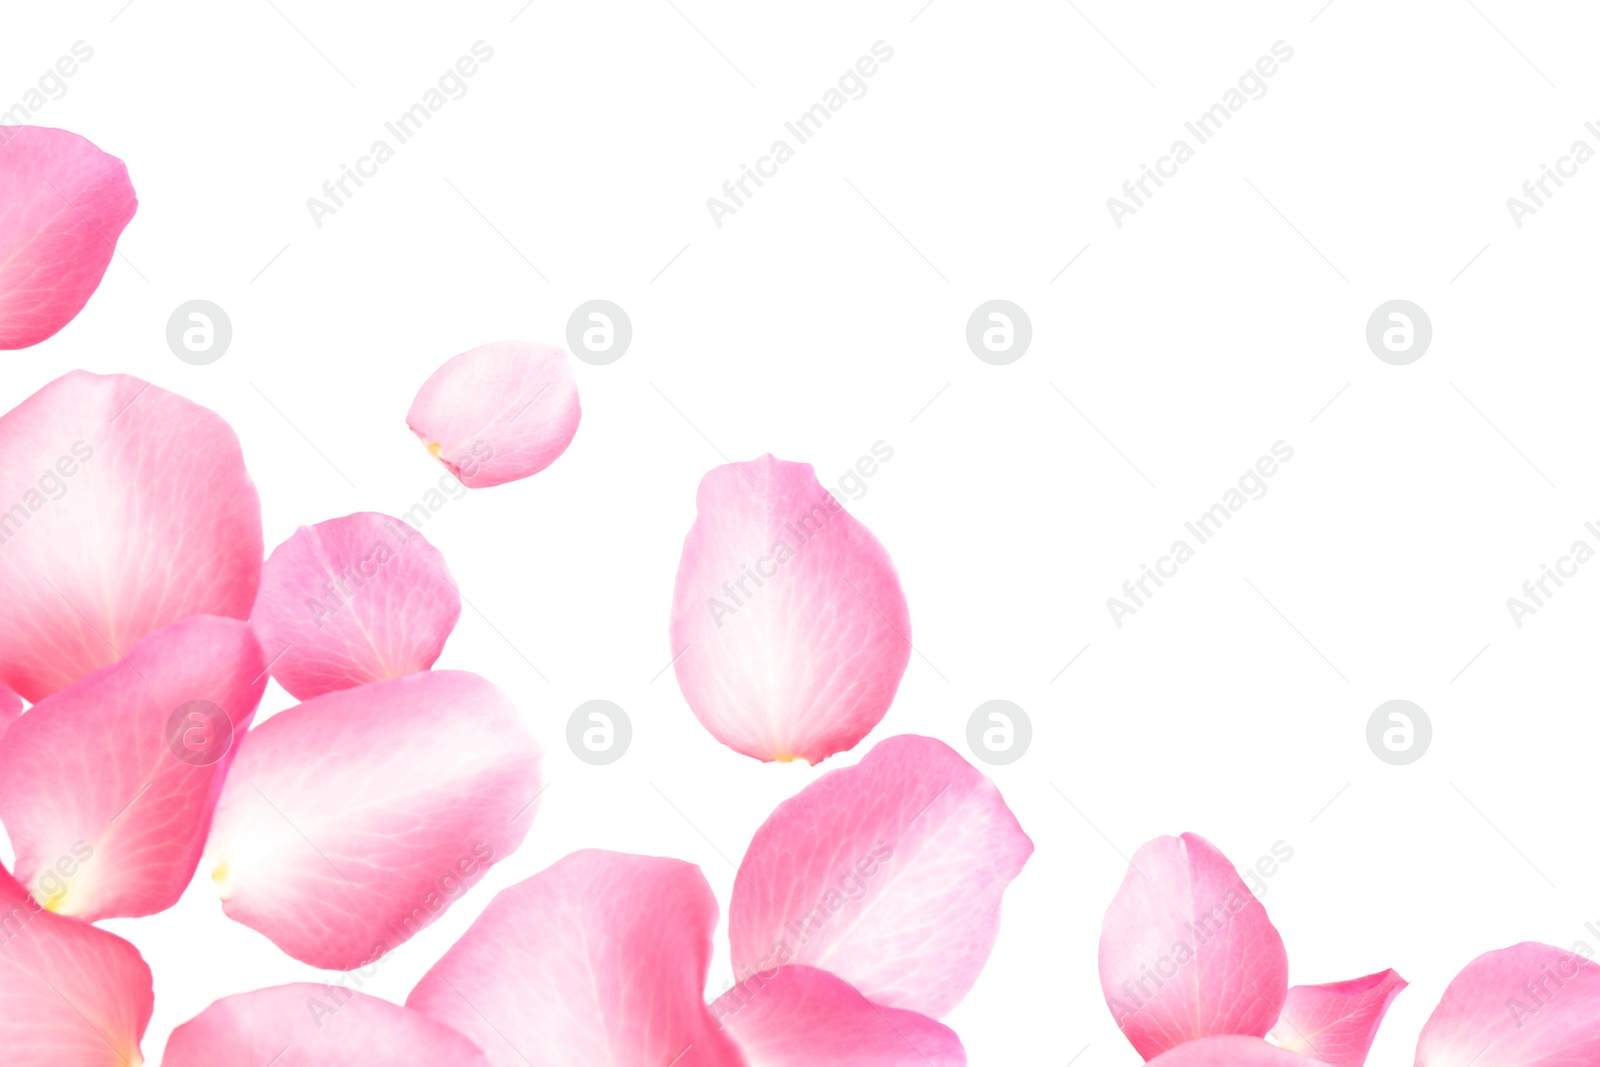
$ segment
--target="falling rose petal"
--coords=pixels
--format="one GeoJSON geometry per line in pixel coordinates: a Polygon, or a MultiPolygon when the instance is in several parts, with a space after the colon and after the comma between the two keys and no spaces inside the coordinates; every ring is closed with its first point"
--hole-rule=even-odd
{"type": "Polygon", "coordinates": [[[1002,894],[1034,849],[992,782],[940,741],[907,734],[880,742],[857,766],[830,772],[778,807],[756,833],[740,867],[730,910],[730,935],[735,976],[739,982],[783,964],[797,963],[831,971],[875,1003],[939,1018],[959,1003],[977,979],[998,935],[1002,894]]]}
{"type": "Polygon", "coordinates": [[[47,340],[77,316],[98,287],[114,254],[115,244],[138,207],[125,164],[77,134],[51,128],[0,126],[0,249],[0,351],[27,348],[47,340]]]}
{"type": "Polygon", "coordinates": [[[1282,941],[1263,908],[1222,853],[1198,835],[1184,834],[1181,838],[1163,837],[1147,843],[1135,855],[1122,885],[1104,919],[1099,954],[1100,979],[1109,1006],[1122,1032],[1147,1060],[1186,1041],[1225,1033],[1264,1037],[1277,1019],[1287,991],[1287,961],[1282,941]]]}
{"type": "Polygon", "coordinates": [[[1422,1031],[1417,1048],[1416,1067],[1589,1067],[1600,1062],[1600,965],[1574,953],[1543,944],[1525,943],[1479,956],[1452,981],[1422,1031]]]}
{"type": "Polygon", "coordinates": [[[194,614],[247,618],[255,598],[262,557],[261,509],[233,431],[214,413],[136,378],[76,371],[48,384],[0,420],[0,605],[0,681],[35,703],[92,670],[118,661],[138,639],[194,614]]]}
{"type": "Polygon", "coordinates": [[[142,1062],[139,1045],[153,1011],[152,974],[137,950],[125,940],[85,923],[46,912],[11,875],[0,869],[0,1044],[8,1067],[136,1067],[142,1062]]]}
{"type": "Polygon", "coordinates": [[[229,917],[264,934],[291,956],[318,967],[344,971],[369,964],[408,939],[441,914],[494,864],[516,850],[529,830],[540,788],[540,751],[502,691],[471,673],[439,670],[328,693],[269,718],[247,736],[218,804],[206,861],[229,917]]]}
{"type": "Polygon", "coordinates": [[[1319,1067],[1319,1060],[1271,1044],[1259,1038],[1241,1035],[1218,1035],[1198,1039],[1181,1044],[1149,1061],[1152,1067],[1255,1067],[1319,1067]]]}
{"type": "Polygon", "coordinates": [[[1322,985],[1292,987],[1288,990],[1281,1017],[1271,1033],[1280,1046],[1309,1055],[1334,1067],[1362,1067],[1389,1006],[1407,984],[1393,969],[1356,979],[1322,985]]]}
{"type": "Polygon", "coordinates": [[[302,528],[275,549],[262,570],[260,590],[251,619],[272,662],[272,674],[291,695],[304,701],[330,691],[428,670],[437,659],[460,614],[460,598],[440,552],[406,522],[378,513],[364,512],[302,528]]]}
{"type": "Polygon", "coordinates": [[[828,972],[801,965],[789,965],[744,981],[714,1002],[711,1010],[739,1045],[752,1067],[964,1067],[968,1059],[955,1032],[921,1014],[873,1004],[847,983],[828,972]]]}
{"type": "Polygon", "coordinates": [[[353,1064],[372,1064],[387,1067],[489,1067],[484,1054],[463,1035],[421,1014],[343,986],[298,983],[232,996],[219,1000],[171,1033],[162,1067],[348,1067],[353,1064]]]}
{"type": "Polygon", "coordinates": [[[501,892],[412,992],[406,1004],[462,1032],[487,1053],[491,1067],[567,1067],[592,1064],[669,1065],[676,1067],[745,1067],[745,1061],[726,1034],[720,1031],[703,999],[718,905],[699,869],[683,861],[580,850],[533,877],[501,892]]]}
{"type": "Polygon", "coordinates": [[[248,623],[211,616],[194,616],[149,636],[130,648],[127,660],[96,671],[34,706],[10,728],[0,749],[0,815],[16,848],[18,876],[48,910],[92,921],[111,916],[143,916],[172,907],[192,879],[202,851],[220,785],[266,686],[266,663],[248,623]]]}
{"type": "Polygon", "coordinates": [[[767,457],[712,469],[699,484],[697,518],[686,539],[677,575],[670,631],[677,681],[693,712],[719,742],[765,762],[806,759],[813,764],[859,743],[884,716],[904,674],[911,652],[909,615],[899,579],[884,547],[817,481],[811,465],[767,457]]]}
{"type": "Polygon", "coordinates": [[[550,346],[509,341],[482,346],[451,358],[428,378],[418,393],[407,416],[408,424],[436,457],[469,488],[491,487],[541,472],[565,451],[576,433],[581,416],[576,381],[565,351],[550,346]]]}

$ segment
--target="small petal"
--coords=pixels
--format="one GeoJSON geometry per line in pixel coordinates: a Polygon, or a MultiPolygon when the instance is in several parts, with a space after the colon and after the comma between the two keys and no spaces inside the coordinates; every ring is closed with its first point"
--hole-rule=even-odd
{"type": "Polygon", "coordinates": [[[694,713],[719,742],[765,762],[806,759],[813,764],[856,745],[879,723],[891,704],[911,655],[910,622],[900,581],[885,549],[817,480],[810,465],[767,457],[712,469],[699,484],[697,518],[686,539],[678,571],[670,631],[677,682],[694,713]]]}
{"type": "Polygon", "coordinates": [[[565,351],[550,346],[511,341],[485,345],[453,357],[431,375],[416,395],[406,421],[431,452],[469,488],[489,487],[524,478],[542,471],[564,452],[575,435],[581,416],[576,381],[565,351]]]}
{"type": "Polygon", "coordinates": [[[1149,1059],[1182,1043],[1213,1035],[1234,1034],[1263,1038],[1276,1021],[1287,991],[1287,960],[1281,938],[1263,908],[1222,853],[1198,835],[1185,834],[1180,838],[1162,837],[1148,843],[1134,855],[1127,875],[1104,919],[1098,966],[1107,1004],[1122,1031],[1142,1056],[1149,1059]]]}
{"type": "Polygon", "coordinates": [[[286,953],[314,966],[340,971],[367,965],[413,936],[463,895],[495,863],[511,854],[527,835],[540,789],[540,751],[502,691],[471,673],[437,670],[329,693],[270,717],[246,737],[217,807],[206,859],[229,917],[266,935],[286,953]]]}
{"type": "Polygon", "coordinates": [[[486,1051],[491,1067],[574,1067],[603,1064],[673,1067],[745,1067],[745,1061],[728,1037],[718,1029],[703,999],[718,906],[700,870],[681,861],[583,850],[499,894],[463,936],[419,982],[406,1004],[462,1032],[486,1051]]]}
{"type": "Polygon", "coordinates": [[[1393,969],[1360,978],[1331,984],[1290,987],[1281,1016],[1271,1034],[1282,1047],[1304,1053],[1335,1067],[1363,1067],[1380,1025],[1391,1003],[1408,984],[1393,969]]]}
{"type": "Polygon", "coordinates": [[[848,982],[874,1003],[940,1017],[956,1006],[976,981],[998,935],[1002,894],[1034,849],[992,782],[940,741],[907,734],[880,742],[858,765],[828,773],[778,807],[756,833],[740,867],[731,906],[730,933],[734,970],[741,980],[788,962],[826,969],[848,982]]]}
{"type": "Polygon", "coordinates": [[[79,135],[58,129],[0,126],[0,249],[0,351],[27,348],[50,338],[77,316],[98,287],[114,254],[116,241],[137,210],[137,200],[123,161],[107,154],[79,135]]]}
{"type": "Polygon", "coordinates": [[[1415,1067],[1587,1067],[1600,1062],[1600,965],[1578,954],[1543,944],[1525,943],[1479,956],[1452,981],[1419,1036],[1415,1067]]]}
{"type": "Polygon", "coordinates": [[[1271,1044],[1259,1038],[1240,1035],[1218,1035],[1198,1039],[1181,1044],[1149,1061],[1152,1066],[1167,1067],[1319,1067],[1320,1062],[1312,1058],[1271,1044]]]}

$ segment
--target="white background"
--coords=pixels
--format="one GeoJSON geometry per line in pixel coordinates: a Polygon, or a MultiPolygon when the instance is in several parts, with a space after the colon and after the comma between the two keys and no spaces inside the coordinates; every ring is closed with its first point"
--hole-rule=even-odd
{"type": "MultiPolygon", "coordinates": [[[[1155,835],[1196,830],[1245,866],[1281,839],[1294,849],[1264,901],[1288,944],[1293,982],[1330,982],[1393,966],[1415,984],[1397,1001],[1371,1062],[1404,1063],[1444,984],[1475,954],[1529,938],[1570,946],[1600,914],[1592,773],[1600,743],[1594,696],[1600,564],[1591,564],[1519,630],[1504,603],[1598,519],[1593,255],[1600,163],[1590,164],[1519,230],[1504,202],[1600,118],[1594,14],[1582,5],[1473,0],[1185,4],[894,2],[751,5],[711,0],[315,5],[304,1],[9,3],[0,40],[0,109],[82,39],[95,54],[33,121],[76,130],[127,161],[142,203],[100,291],[80,318],[44,346],[5,356],[4,408],[73,367],[133,373],[214,408],[236,428],[263,499],[268,546],[305,524],[363,509],[406,511],[441,473],[403,422],[414,390],[449,355],[505,337],[562,344],[571,310],[597,296],[628,309],[635,342],[617,364],[577,367],[585,419],[569,452],[536,478],[454,500],[428,529],[471,602],[439,665],[478,671],[510,692],[548,753],[544,806],[524,847],[383,967],[368,989],[398,1001],[497,891],[583,846],[675,855],[700,863],[726,908],[738,856],[773,804],[895,732],[929,733],[965,750],[965,720],[980,701],[1003,696],[1028,709],[1036,737],[1024,759],[991,771],[1038,850],[1007,896],[1000,942],[977,988],[949,1018],[976,1063],[1136,1064],[1101,1000],[1095,958],[1100,920],[1135,847],[1155,835]],[[889,716],[861,748],[818,767],[761,765],[722,748],[693,719],[667,666],[670,592],[699,477],[725,457],[809,460],[829,483],[881,439],[895,451],[851,508],[887,546],[904,578],[918,648],[889,716]],[[1280,439],[1295,458],[1121,630],[1104,603],[1280,439]],[[481,38],[495,57],[346,207],[315,228],[304,204],[481,38]],[[1295,50],[1268,87],[1120,230],[1104,204],[1281,39],[1295,50]],[[704,204],[881,39],[895,58],[720,230],[704,204]],[[562,739],[570,710],[595,696],[618,701],[634,720],[634,749],[610,768],[580,764],[562,739]],[[166,317],[194,297],[216,301],[233,319],[233,348],[212,366],[183,365],[165,346],[166,317]],[[1396,696],[1427,709],[1436,739],[1416,765],[1391,768],[1367,751],[1367,716],[1396,696]],[[1367,315],[1393,297],[1425,307],[1436,335],[1420,362],[1393,368],[1366,349],[1367,315]],[[1018,363],[990,367],[965,346],[967,315],[997,296],[1028,310],[1035,340],[1018,363]]],[[[168,1031],[221,994],[320,976],[222,915],[203,873],[177,909],[108,926],[137,943],[156,972],[157,1012],[144,1048],[156,1062],[168,1031]]],[[[263,712],[290,703],[274,684],[263,712]]]]}

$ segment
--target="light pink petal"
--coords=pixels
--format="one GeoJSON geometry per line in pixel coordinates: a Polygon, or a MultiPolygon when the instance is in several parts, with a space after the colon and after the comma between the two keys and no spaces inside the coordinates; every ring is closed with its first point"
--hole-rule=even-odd
{"type": "Polygon", "coordinates": [[[1181,838],[1163,837],[1147,843],[1133,857],[1129,871],[1104,920],[1099,953],[1100,979],[1109,1006],[1122,1032],[1147,1060],[1186,1041],[1225,1033],[1264,1037],[1278,1017],[1287,989],[1287,961],[1282,941],[1263,908],[1222,853],[1198,835],[1184,834],[1181,838]]]}
{"type": "Polygon", "coordinates": [[[341,971],[372,962],[425,927],[522,843],[537,808],[540,752],[504,693],[473,673],[439,670],[332,692],[270,717],[247,736],[219,803],[206,859],[228,916],[266,935],[289,955],[318,967],[341,971]]]}
{"type": "Polygon", "coordinates": [[[1600,965],[1572,952],[1536,943],[1525,943],[1479,956],[1452,981],[1422,1031],[1417,1047],[1416,1067],[1591,1067],[1600,1062],[1600,965]]]}
{"type": "Polygon", "coordinates": [[[204,408],[138,379],[76,371],[48,384],[0,420],[0,605],[0,681],[34,703],[96,668],[118,661],[139,639],[192,614],[247,618],[256,593],[262,555],[261,510],[235,435],[225,422],[204,408]]]}
{"type": "Polygon", "coordinates": [[[460,615],[460,598],[440,552],[407,523],[378,513],[363,512],[301,528],[274,551],[262,570],[261,587],[251,619],[273,664],[272,674],[290,694],[302,701],[335,690],[427,670],[435,662],[460,615]]]}
{"type": "Polygon", "coordinates": [[[415,398],[407,417],[408,424],[434,455],[469,488],[489,487],[540,473],[566,450],[577,430],[581,415],[576,383],[566,352],[550,346],[509,341],[482,346],[451,358],[428,378],[415,398]]]}
{"type": "Polygon", "coordinates": [[[0,1049],[7,1067],[132,1067],[142,1063],[139,1046],[153,1010],[152,975],[138,951],[126,941],[91,925],[44,911],[12,876],[0,869],[0,1049]]]}
{"type": "Polygon", "coordinates": [[[194,876],[219,789],[266,685],[266,662],[247,623],[211,616],[194,616],[149,636],[129,649],[127,660],[100,669],[36,705],[13,724],[0,747],[0,814],[17,852],[17,875],[47,909],[87,920],[151,914],[173,905],[194,876]]]}
{"type": "Polygon", "coordinates": [[[712,1003],[713,1014],[737,1042],[752,1067],[965,1067],[966,1054],[957,1035],[942,1024],[917,1013],[873,1004],[843,980],[826,971],[800,965],[789,965],[747,979],[712,1003]]]}
{"type": "Polygon", "coordinates": [[[1257,1037],[1238,1035],[1217,1035],[1198,1039],[1179,1045],[1149,1061],[1151,1065],[1162,1067],[1318,1067],[1318,1060],[1271,1044],[1257,1037]]]}
{"type": "Polygon", "coordinates": [[[992,782],[940,741],[909,735],[883,740],[856,766],[829,772],[780,806],[757,831],[741,865],[731,901],[730,936],[736,981],[791,962],[829,970],[877,1004],[939,1017],[954,1007],[973,986],[998,936],[1002,894],[1034,849],[992,782]]]}
{"type": "Polygon", "coordinates": [[[354,990],[347,985],[296,983],[225,997],[173,1031],[165,1051],[162,1067],[351,1067],[370,1064],[385,1067],[488,1067],[484,1054],[463,1035],[419,1013],[354,990]]]}
{"type": "Polygon", "coordinates": [[[1335,1067],[1362,1067],[1390,1004],[1408,984],[1393,969],[1360,978],[1331,984],[1290,987],[1280,1018],[1271,1034],[1282,1047],[1304,1053],[1335,1067]]]}
{"type": "Polygon", "coordinates": [[[501,892],[412,992],[406,1003],[468,1036],[487,1053],[491,1067],[573,1067],[607,1064],[653,1067],[746,1067],[742,1055],[716,1024],[703,999],[718,906],[700,870],[682,861],[580,850],[533,877],[501,892]]]}
{"type": "Polygon", "coordinates": [[[66,326],[84,307],[101,282],[122,232],[135,213],[138,203],[124,164],[77,134],[50,128],[0,126],[0,350],[26,348],[44,341],[66,326]]]}
{"type": "Polygon", "coordinates": [[[699,484],[697,518],[686,539],[677,576],[670,632],[677,679],[688,704],[705,727],[724,745],[761,760],[817,762],[857,744],[885,716],[911,654],[909,614],[899,580],[885,548],[817,480],[811,466],[767,457],[712,469],[699,484]]]}

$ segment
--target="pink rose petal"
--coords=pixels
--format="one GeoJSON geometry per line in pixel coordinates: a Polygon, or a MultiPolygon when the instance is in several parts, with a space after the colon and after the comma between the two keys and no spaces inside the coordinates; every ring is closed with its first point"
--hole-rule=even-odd
{"type": "Polygon", "coordinates": [[[942,1024],[917,1013],[873,1004],[847,983],[828,972],[801,965],[790,965],[750,978],[719,998],[711,1009],[742,1049],[751,1067],[965,1067],[967,1056],[957,1035],[942,1024]]]}
{"type": "Polygon", "coordinates": [[[407,416],[408,424],[434,455],[469,488],[490,487],[541,472],[565,451],[576,433],[581,415],[575,378],[565,352],[555,347],[508,340],[479,347],[451,358],[428,378],[418,393],[407,416]]]}
{"type": "Polygon", "coordinates": [[[1422,1031],[1417,1048],[1415,1067],[1591,1067],[1600,1062],[1600,965],[1574,953],[1538,943],[1526,943],[1479,956],[1452,981],[1422,1031]]]}
{"type": "Polygon", "coordinates": [[[406,1004],[464,1033],[487,1052],[491,1067],[567,1067],[606,1064],[655,1067],[746,1067],[742,1055],[715,1023],[703,999],[718,906],[700,870],[681,861],[581,850],[533,877],[501,892],[412,992],[406,1004]]]}
{"type": "Polygon", "coordinates": [[[767,457],[715,468],[704,477],[697,492],[698,516],[686,539],[678,571],[670,631],[677,678],[685,699],[705,727],[724,745],[761,760],[817,762],[857,744],[882,719],[894,697],[911,653],[909,615],[898,577],[884,547],[819,484],[810,465],[767,457]]]}
{"type": "Polygon", "coordinates": [[[1271,1034],[1282,1047],[1304,1053],[1335,1067],[1362,1067],[1389,1006],[1407,984],[1393,969],[1361,978],[1323,985],[1290,987],[1281,1015],[1271,1034]]]}
{"type": "Polygon", "coordinates": [[[125,165],[77,134],[51,128],[0,126],[0,350],[20,349],[39,344],[66,326],[80,312],[98,287],[114,254],[115,244],[138,207],[125,165]]]}
{"type": "Polygon", "coordinates": [[[1149,1061],[1152,1067],[1318,1067],[1320,1061],[1271,1044],[1259,1038],[1240,1035],[1218,1035],[1198,1039],[1179,1045],[1149,1061]]]}
{"type": "Polygon", "coordinates": [[[173,906],[191,880],[200,857],[221,781],[234,757],[234,744],[250,723],[266,683],[266,662],[247,623],[212,616],[194,616],[149,636],[130,648],[127,660],[100,669],[37,704],[13,724],[0,748],[0,815],[16,848],[18,876],[48,909],[92,921],[111,916],[142,916],[173,906]]]}
{"type": "Polygon", "coordinates": [[[0,1045],[7,1067],[124,1067],[142,1063],[139,1046],[153,1010],[152,975],[138,951],[126,941],[91,925],[44,911],[12,876],[0,869],[0,1045]]]}
{"type": "Polygon", "coordinates": [[[1099,951],[1100,980],[1109,1006],[1121,1030],[1143,1057],[1150,1059],[1186,1041],[1225,1033],[1263,1037],[1276,1021],[1287,991],[1287,959],[1281,939],[1264,909],[1217,848],[1195,834],[1185,834],[1180,838],[1162,837],[1148,843],[1135,854],[1127,876],[1105,917],[1099,951]]]}
{"type": "Polygon", "coordinates": [[[420,1014],[380,999],[340,986],[299,983],[225,997],[173,1031],[166,1048],[162,1067],[351,1067],[370,1064],[385,1067],[488,1067],[483,1053],[461,1034],[420,1014]]]}
{"type": "Polygon", "coordinates": [[[1002,894],[1034,849],[992,782],[940,741],[908,735],[883,740],[856,766],[826,773],[796,796],[782,803],[758,830],[742,862],[735,885],[730,917],[732,957],[737,981],[790,962],[829,970],[874,1002],[939,1018],[955,1006],[973,986],[998,936],[1002,894]]]}
{"type": "Polygon", "coordinates": [[[439,915],[523,841],[537,807],[540,753],[504,693],[475,674],[438,670],[325,694],[269,718],[247,736],[219,802],[206,865],[219,885],[227,916],[266,935],[289,955],[318,967],[342,971],[370,963],[407,940],[439,915]]]}
{"type": "Polygon", "coordinates": [[[0,738],[3,738],[5,733],[13,722],[21,715],[23,708],[23,702],[17,694],[4,685],[0,683],[0,738]]]}
{"type": "Polygon", "coordinates": [[[263,550],[259,503],[232,430],[212,412],[136,378],[76,371],[48,384],[0,420],[0,605],[0,681],[34,703],[96,668],[119,661],[137,640],[190,615],[209,614],[245,619],[255,598],[263,550]]]}
{"type": "Polygon", "coordinates": [[[262,570],[261,587],[251,619],[273,664],[272,674],[291,695],[303,701],[331,691],[427,670],[437,659],[460,614],[460,597],[440,553],[419,532],[400,520],[370,511],[303,527],[275,549],[262,570]]]}

